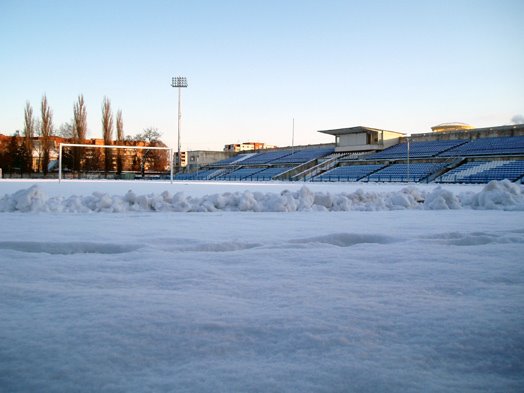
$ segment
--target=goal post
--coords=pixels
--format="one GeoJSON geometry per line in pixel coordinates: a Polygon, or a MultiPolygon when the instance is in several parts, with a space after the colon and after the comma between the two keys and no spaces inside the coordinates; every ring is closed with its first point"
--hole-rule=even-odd
{"type": "Polygon", "coordinates": [[[173,164],[174,157],[173,152],[174,154],[173,148],[166,147],[152,146],[137,146],[115,145],[100,145],[86,144],[64,143],[60,143],[59,147],[58,178],[60,183],[62,179],[63,167],[63,147],[81,147],[86,148],[121,149],[126,149],[149,150],[164,150],[169,152],[170,181],[172,184],[173,180],[173,174],[174,162],[173,164]]]}

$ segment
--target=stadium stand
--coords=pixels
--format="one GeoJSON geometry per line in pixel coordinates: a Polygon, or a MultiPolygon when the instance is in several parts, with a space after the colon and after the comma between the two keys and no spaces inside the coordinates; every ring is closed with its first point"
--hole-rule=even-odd
{"type": "Polygon", "coordinates": [[[383,182],[403,182],[407,181],[414,182],[419,182],[425,179],[432,174],[438,171],[444,167],[446,163],[413,163],[411,164],[392,164],[370,175],[367,179],[368,181],[383,182]]]}
{"type": "Polygon", "coordinates": [[[305,149],[292,152],[288,155],[275,159],[270,162],[272,164],[278,164],[287,163],[294,164],[303,163],[326,156],[334,152],[334,148],[318,148],[314,149],[305,149]]]}
{"type": "Polygon", "coordinates": [[[281,158],[291,155],[292,151],[290,150],[276,150],[274,151],[259,153],[247,158],[242,161],[242,165],[255,165],[266,164],[281,158]]]}
{"type": "MultiPolygon", "coordinates": [[[[176,180],[241,180],[264,181],[275,180],[286,181],[349,182],[358,181],[391,182],[485,183],[494,180],[507,179],[520,182],[524,182],[524,125],[513,125],[436,133],[414,134],[410,137],[408,156],[408,145],[404,136],[396,138],[402,142],[380,151],[381,147],[373,143],[363,146],[357,144],[341,145],[339,138],[335,146],[331,144],[280,149],[255,153],[242,153],[236,156],[200,167],[198,172],[176,175],[176,180]]],[[[354,133],[353,129],[348,129],[350,134],[354,133]]]]}
{"type": "Polygon", "coordinates": [[[340,166],[332,169],[320,175],[313,178],[313,181],[327,182],[346,181],[358,181],[368,176],[372,173],[384,167],[384,165],[373,164],[369,165],[360,165],[340,166]]]}
{"type": "MultiPolygon", "coordinates": [[[[417,142],[410,142],[409,151],[409,156],[412,158],[428,158],[437,156],[449,150],[467,143],[467,140],[459,139],[461,140],[441,140],[417,142]]],[[[376,159],[399,159],[406,158],[408,153],[407,147],[407,143],[401,143],[374,154],[365,157],[369,160],[376,159]]]]}
{"type": "Polygon", "coordinates": [[[208,169],[206,170],[202,170],[191,173],[180,173],[175,176],[176,181],[177,180],[208,180],[212,179],[217,176],[223,172],[222,170],[212,169],[208,169]]]}
{"type": "Polygon", "coordinates": [[[216,180],[242,180],[247,178],[251,178],[256,174],[261,171],[265,168],[258,167],[252,168],[246,167],[248,168],[244,167],[233,171],[226,174],[215,177],[216,180]]]}
{"type": "Polygon", "coordinates": [[[499,137],[474,139],[466,143],[451,149],[440,154],[440,156],[446,157],[447,156],[471,156],[494,155],[503,155],[524,154],[524,136],[517,136],[513,137],[499,137]]]}
{"type": "Polygon", "coordinates": [[[255,174],[248,179],[246,180],[268,181],[273,179],[273,177],[277,176],[285,172],[291,168],[289,167],[269,167],[255,174]]]}
{"type": "Polygon", "coordinates": [[[468,162],[438,177],[435,182],[444,183],[486,183],[492,180],[501,180],[506,179],[513,181],[520,179],[524,176],[524,161],[510,160],[502,160],[500,161],[478,161],[468,162]]]}
{"type": "Polygon", "coordinates": [[[189,173],[179,173],[175,175],[175,180],[194,180],[193,178],[193,174],[189,173]]]}
{"type": "Polygon", "coordinates": [[[235,156],[216,162],[211,165],[213,166],[220,167],[222,166],[239,164],[244,160],[257,154],[255,153],[251,153],[253,154],[242,154],[235,156]]]}

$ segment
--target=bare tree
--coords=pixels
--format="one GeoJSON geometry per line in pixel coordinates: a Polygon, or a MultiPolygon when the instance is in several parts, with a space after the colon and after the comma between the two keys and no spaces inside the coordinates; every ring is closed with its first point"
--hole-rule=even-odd
{"type": "Polygon", "coordinates": [[[38,171],[36,172],[41,171],[41,165],[43,153],[42,145],[41,140],[42,135],[41,128],[41,119],[37,117],[36,117],[34,122],[35,126],[34,131],[34,135],[38,137],[37,139],[37,143],[33,142],[33,148],[34,150],[37,154],[36,166],[35,170],[38,171]]]}
{"type": "MultiPolygon", "coordinates": [[[[112,145],[113,129],[113,116],[111,110],[111,105],[110,100],[106,97],[104,97],[102,108],[102,126],[104,145],[112,145]]],[[[106,178],[108,173],[112,167],[112,155],[110,149],[105,149],[105,165],[104,167],[106,178]]]]}
{"type": "MultiPolygon", "coordinates": [[[[74,121],[72,118],[69,122],[65,122],[61,124],[55,132],[55,135],[59,137],[64,138],[67,143],[74,142],[75,138],[74,139],[75,132],[74,125],[74,121]]],[[[62,149],[62,165],[64,169],[73,169],[74,167],[75,156],[74,155],[74,148],[65,145],[62,149]]]]}
{"type": "MultiPolygon", "coordinates": [[[[74,139],[75,143],[85,143],[87,132],[87,113],[83,95],[79,95],[77,101],[74,105],[73,127],[74,133],[74,139]]],[[[77,147],[73,151],[73,167],[75,171],[80,171],[82,166],[82,148],[77,147]]]]}
{"type": "Polygon", "coordinates": [[[159,132],[157,128],[153,127],[150,127],[143,130],[142,133],[137,134],[134,139],[139,142],[141,141],[151,145],[158,142],[162,143],[160,140],[162,133],[159,132]]]}
{"type": "Polygon", "coordinates": [[[75,138],[77,139],[78,143],[82,143],[85,141],[87,133],[87,113],[83,95],[79,95],[77,102],[74,105],[74,115],[73,119],[74,123],[75,138]]]}
{"type": "MultiPolygon", "coordinates": [[[[124,143],[124,135],[123,122],[122,111],[118,109],[116,118],[117,144],[119,145],[123,145],[124,143]]],[[[120,175],[123,169],[123,154],[122,149],[118,149],[117,152],[117,174],[120,175]]]]}
{"type": "Polygon", "coordinates": [[[48,104],[47,98],[45,94],[42,98],[41,107],[41,136],[42,154],[43,152],[42,161],[42,170],[45,176],[48,171],[48,167],[50,160],[51,138],[53,134],[52,112],[48,104]]]}
{"type": "Polygon", "coordinates": [[[56,135],[63,138],[70,139],[74,139],[75,135],[74,122],[72,119],[70,122],[66,122],[61,124],[58,128],[56,135]]]}
{"type": "Polygon", "coordinates": [[[119,143],[122,143],[124,140],[124,133],[123,122],[122,111],[118,109],[116,119],[116,123],[117,139],[119,143]]]}
{"type": "MultiPolygon", "coordinates": [[[[140,158],[140,164],[142,176],[144,176],[146,167],[153,170],[158,171],[164,170],[167,165],[168,159],[168,154],[162,151],[145,149],[140,158]]],[[[144,129],[142,133],[138,134],[134,138],[136,142],[142,142],[145,146],[167,147],[160,139],[161,135],[157,128],[149,127],[150,128],[144,129]]]]}
{"type": "Polygon", "coordinates": [[[33,143],[33,139],[35,132],[35,120],[33,116],[33,108],[27,100],[24,115],[24,135],[23,154],[25,158],[25,170],[28,172],[32,172],[32,163],[33,143]]]}

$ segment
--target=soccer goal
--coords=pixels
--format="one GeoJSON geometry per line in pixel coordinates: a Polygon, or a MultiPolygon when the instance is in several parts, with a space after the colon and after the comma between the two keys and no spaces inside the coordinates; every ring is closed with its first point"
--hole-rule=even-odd
{"type": "Polygon", "coordinates": [[[134,175],[136,173],[143,174],[152,167],[156,167],[158,172],[165,172],[169,171],[171,184],[173,181],[173,176],[174,158],[173,149],[168,147],[146,146],[103,145],[65,143],[60,143],[59,147],[58,168],[58,179],[60,183],[63,179],[65,170],[71,171],[74,170],[86,174],[105,173],[106,177],[109,172],[114,176],[118,174],[119,178],[126,178],[121,175],[126,174],[134,175]],[[162,150],[166,153],[159,154],[162,150]]]}

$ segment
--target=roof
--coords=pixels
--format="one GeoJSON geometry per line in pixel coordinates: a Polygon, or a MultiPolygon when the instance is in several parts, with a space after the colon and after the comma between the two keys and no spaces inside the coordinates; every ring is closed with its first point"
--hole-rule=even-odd
{"type": "Polygon", "coordinates": [[[464,131],[472,129],[474,129],[474,127],[468,124],[459,122],[452,122],[450,123],[442,123],[435,126],[431,127],[432,131],[437,132],[456,130],[458,131],[460,130],[464,131]]]}
{"type": "Polygon", "coordinates": [[[371,132],[369,133],[388,132],[397,134],[401,136],[405,135],[405,133],[401,132],[385,130],[368,127],[360,126],[353,127],[345,128],[326,130],[319,130],[318,132],[336,136],[349,134],[364,133],[371,132]]]}
{"type": "Polygon", "coordinates": [[[433,127],[451,127],[455,126],[460,127],[472,127],[472,128],[474,127],[466,123],[458,122],[449,122],[447,123],[442,123],[435,126],[433,127]]]}

